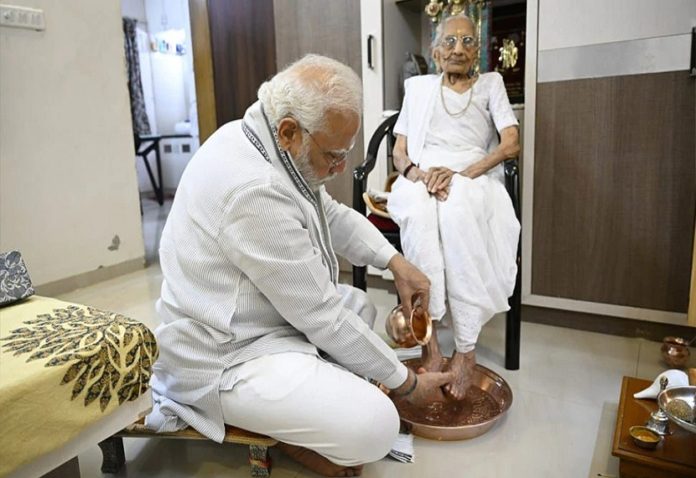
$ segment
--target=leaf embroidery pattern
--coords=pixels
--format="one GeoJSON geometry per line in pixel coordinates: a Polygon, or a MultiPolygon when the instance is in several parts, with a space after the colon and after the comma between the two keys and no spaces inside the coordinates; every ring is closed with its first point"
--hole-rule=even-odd
{"type": "Polygon", "coordinates": [[[23,322],[25,326],[11,331],[10,335],[0,339],[6,342],[1,347],[15,356],[30,354],[26,361],[45,360],[45,367],[68,366],[60,385],[72,384],[71,401],[84,394],[84,405],[88,406],[97,400],[102,412],[106,409],[112,398],[117,398],[119,404],[136,399],[147,390],[153,364],[158,356],[156,341],[151,331],[143,324],[119,314],[87,307],[69,306],[63,309],[54,309],[52,314],[39,314],[36,319],[23,322]]]}

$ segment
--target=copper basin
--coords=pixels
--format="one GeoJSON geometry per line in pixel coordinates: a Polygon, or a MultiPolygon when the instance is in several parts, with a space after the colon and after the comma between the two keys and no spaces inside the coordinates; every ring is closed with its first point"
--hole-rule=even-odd
{"type": "MultiPolygon", "coordinates": [[[[513,396],[512,391],[506,381],[496,373],[478,363],[475,368],[472,387],[467,393],[467,398],[460,402],[450,401],[436,406],[441,406],[445,415],[456,416],[457,423],[449,425],[439,424],[434,425],[429,423],[426,417],[429,413],[421,410],[409,409],[396,401],[401,419],[414,435],[424,438],[442,441],[452,441],[469,439],[482,435],[492,428],[505,414],[512,404],[513,396]]],[[[404,361],[404,365],[416,371],[420,363],[419,358],[404,361]]]]}

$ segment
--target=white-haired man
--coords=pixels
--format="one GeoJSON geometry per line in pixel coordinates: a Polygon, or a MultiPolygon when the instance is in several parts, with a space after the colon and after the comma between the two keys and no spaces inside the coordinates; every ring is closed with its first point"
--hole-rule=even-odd
{"type": "Polygon", "coordinates": [[[249,108],[242,119],[223,126],[199,149],[183,175],[161,240],[160,257],[164,280],[157,307],[163,321],[156,331],[160,352],[152,382],[155,404],[147,425],[164,432],[190,425],[213,440],[222,441],[225,423],[277,438],[286,453],[320,474],[335,476],[358,476],[364,463],[380,459],[388,452],[399,430],[397,410],[386,396],[360,376],[378,380],[397,395],[406,395],[414,404],[444,397],[439,388],[453,377],[448,373],[424,373],[416,376],[398,361],[393,351],[370,329],[377,313],[363,292],[338,283],[337,253],[355,264],[388,268],[393,272],[398,291],[407,308],[416,295],[428,306],[429,279],[403,258],[363,217],[332,199],[321,185],[346,169],[346,159],[360,128],[361,95],[360,80],[348,67],[328,58],[310,54],[260,86],[259,101],[249,108]]]}

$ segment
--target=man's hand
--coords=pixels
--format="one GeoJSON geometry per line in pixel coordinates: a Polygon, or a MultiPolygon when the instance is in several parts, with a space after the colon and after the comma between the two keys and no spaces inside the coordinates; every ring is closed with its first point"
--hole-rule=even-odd
{"type": "Polygon", "coordinates": [[[453,372],[425,372],[419,371],[417,378],[418,382],[414,391],[405,397],[407,401],[416,406],[423,407],[436,402],[443,402],[447,400],[441,387],[446,384],[451,382],[455,376],[453,372]]]}
{"type": "Polygon", "coordinates": [[[401,254],[397,254],[388,262],[388,267],[394,276],[394,282],[402,304],[405,317],[410,317],[414,303],[419,300],[420,306],[427,311],[429,306],[430,280],[421,271],[408,261],[401,254]]]}

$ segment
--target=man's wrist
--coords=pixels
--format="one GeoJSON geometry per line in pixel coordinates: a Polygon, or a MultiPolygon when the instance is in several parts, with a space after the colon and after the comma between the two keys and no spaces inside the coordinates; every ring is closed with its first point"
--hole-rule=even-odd
{"type": "Polygon", "coordinates": [[[417,379],[417,375],[410,370],[409,369],[405,382],[400,386],[395,389],[391,390],[391,395],[394,397],[405,397],[411,394],[416,389],[418,381],[417,379]]]}
{"type": "Polygon", "coordinates": [[[394,274],[396,269],[404,262],[406,261],[405,257],[400,253],[397,252],[397,254],[394,254],[387,264],[387,268],[394,274]]]}

